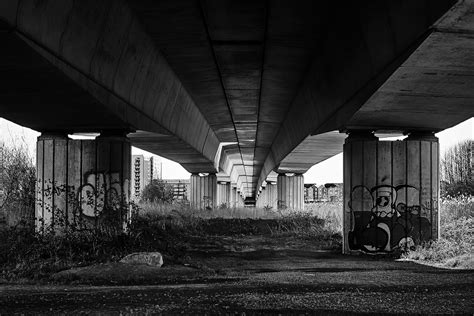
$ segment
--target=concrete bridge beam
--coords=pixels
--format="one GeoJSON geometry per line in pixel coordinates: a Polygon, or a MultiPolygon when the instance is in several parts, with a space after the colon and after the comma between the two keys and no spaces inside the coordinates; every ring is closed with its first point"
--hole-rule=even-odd
{"type": "Polygon", "coordinates": [[[114,225],[121,230],[127,216],[130,193],[131,157],[131,144],[123,132],[108,132],[103,133],[94,140],[75,140],[68,138],[66,133],[44,133],[37,139],[37,161],[36,207],[37,228],[39,229],[44,226],[51,227],[57,230],[73,225],[77,227],[83,225],[90,227],[96,225],[114,225]]]}
{"type": "Polygon", "coordinates": [[[302,174],[287,175],[282,173],[283,174],[278,174],[277,181],[277,189],[278,209],[287,209],[293,211],[298,211],[304,209],[304,178],[302,174]]]}
{"type": "Polygon", "coordinates": [[[439,149],[438,140],[433,133],[411,133],[404,141],[380,141],[371,132],[351,132],[344,143],[344,184],[343,249],[344,253],[359,251],[371,253],[387,253],[439,238],[439,215],[438,210],[439,188],[439,149]]]}

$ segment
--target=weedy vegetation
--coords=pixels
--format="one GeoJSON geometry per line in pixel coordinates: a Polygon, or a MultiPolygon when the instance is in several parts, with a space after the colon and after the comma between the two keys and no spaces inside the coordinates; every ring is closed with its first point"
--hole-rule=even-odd
{"type": "Polygon", "coordinates": [[[304,239],[313,244],[317,243],[323,249],[341,249],[341,232],[334,229],[337,225],[310,212],[276,212],[266,209],[233,209],[221,208],[214,210],[192,210],[185,204],[177,204],[155,207],[148,203],[143,208],[132,204],[133,211],[126,228],[122,230],[103,229],[108,224],[101,221],[101,226],[76,228],[72,225],[39,231],[26,222],[21,222],[14,226],[0,230],[0,278],[3,282],[23,280],[49,281],[52,274],[67,269],[101,263],[116,262],[129,253],[141,251],[159,251],[164,255],[166,264],[180,264],[184,262],[188,251],[193,249],[193,243],[205,243],[216,236],[237,237],[249,236],[288,237],[304,239]]]}
{"type": "Polygon", "coordinates": [[[474,196],[468,195],[462,195],[455,197],[446,197],[440,201],[440,239],[418,246],[404,255],[405,258],[445,267],[453,268],[474,269],[474,196]]]}

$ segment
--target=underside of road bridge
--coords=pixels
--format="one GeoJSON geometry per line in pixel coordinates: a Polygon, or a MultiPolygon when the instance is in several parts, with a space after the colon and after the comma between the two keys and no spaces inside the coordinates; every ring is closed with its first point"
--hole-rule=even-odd
{"type": "Polygon", "coordinates": [[[474,1],[432,0],[315,1],[147,0],[120,1],[26,0],[5,0],[0,2],[0,116],[45,133],[101,132],[126,131],[132,145],[178,162],[191,173],[220,173],[226,175],[243,197],[257,198],[269,175],[276,173],[304,173],[313,165],[342,151],[345,135],[338,132],[362,130],[404,133],[418,131],[436,132],[461,122],[474,114],[474,1]]]}

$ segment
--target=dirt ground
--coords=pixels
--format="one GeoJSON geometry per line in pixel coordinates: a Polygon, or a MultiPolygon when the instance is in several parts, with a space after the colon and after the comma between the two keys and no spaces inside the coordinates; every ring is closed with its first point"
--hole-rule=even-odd
{"type": "Polygon", "coordinates": [[[54,284],[0,284],[0,311],[1,315],[18,314],[155,314],[262,315],[304,315],[317,314],[344,315],[364,313],[389,314],[474,314],[474,270],[447,270],[386,258],[363,256],[344,256],[333,250],[321,250],[312,240],[289,237],[242,236],[238,237],[217,237],[204,243],[200,240],[195,241],[195,247],[189,250],[184,262],[167,262],[160,268],[112,263],[63,271],[53,276],[54,284]]]}

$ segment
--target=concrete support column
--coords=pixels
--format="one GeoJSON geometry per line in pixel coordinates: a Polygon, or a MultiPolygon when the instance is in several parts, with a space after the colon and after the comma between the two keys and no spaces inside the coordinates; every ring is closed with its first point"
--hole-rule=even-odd
{"type": "Polygon", "coordinates": [[[268,208],[277,209],[278,205],[277,204],[278,199],[277,192],[277,184],[275,183],[267,182],[265,187],[263,187],[261,192],[256,202],[256,207],[259,208],[268,208]]]}
{"type": "Polygon", "coordinates": [[[217,205],[217,179],[216,174],[211,173],[207,175],[192,174],[190,182],[190,204],[193,209],[214,209],[217,205]]]}
{"type": "Polygon", "coordinates": [[[68,138],[66,134],[43,133],[37,140],[37,174],[36,197],[36,215],[38,228],[43,225],[52,226],[57,230],[70,225],[91,225],[114,223],[121,227],[127,215],[130,192],[130,171],[131,145],[124,133],[103,134],[94,140],[73,140],[68,138]]]}
{"type": "Polygon", "coordinates": [[[228,208],[231,207],[231,182],[219,181],[217,184],[217,202],[216,206],[219,207],[224,206],[228,208]]]}
{"type": "Polygon", "coordinates": [[[230,206],[231,208],[235,208],[237,203],[238,194],[236,185],[235,183],[231,183],[230,194],[230,206]]]}
{"type": "Polygon", "coordinates": [[[277,178],[277,190],[278,208],[281,209],[295,210],[299,211],[304,209],[304,178],[302,174],[296,174],[289,176],[285,174],[279,174],[277,178]]]}
{"type": "Polygon", "coordinates": [[[438,237],[439,233],[438,201],[439,195],[439,147],[437,138],[431,133],[412,133],[403,141],[380,141],[372,134],[368,132],[357,132],[349,135],[344,145],[344,181],[343,252],[348,253],[355,251],[360,251],[372,253],[384,253],[407,248],[438,237]]]}

